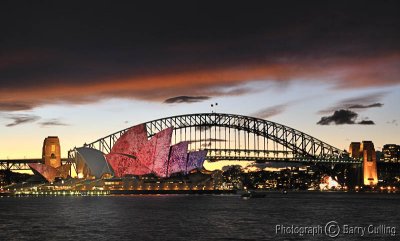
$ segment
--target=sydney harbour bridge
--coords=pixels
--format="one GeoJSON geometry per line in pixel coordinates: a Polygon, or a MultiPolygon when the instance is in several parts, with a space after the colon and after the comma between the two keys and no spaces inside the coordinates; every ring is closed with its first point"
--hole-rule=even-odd
{"type": "MultiPolygon", "coordinates": [[[[348,153],[296,129],[271,121],[248,116],[218,113],[200,113],[174,116],[145,122],[148,138],[169,127],[173,127],[172,145],[183,141],[189,141],[189,150],[207,150],[206,160],[211,162],[220,161],[245,161],[268,162],[285,162],[347,164],[362,164],[362,160],[349,157],[348,153]]],[[[96,149],[108,155],[116,140],[131,128],[127,128],[101,138],[84,146],[96,149]]],[[[40,158],[35,159],[0,160],[0,169],[17,170],[30,170],[28,164],[41,162],[40,158]]],[[[68,158],[62,159],[63,163],[74,163],[76,148],[68,151],[68,158]]]]}
{"type": "MultiPolygon", "coordinates": [[[[189,141],[189,150],[207,150],[206,160],[211,162],[218,161],[245,161],[268,162],[280,162],[325,163],[362,164],[361,160],[349,157],[348,153],[296,129],[277,123],[262,119],[242,115],[215,113],[202,113],[198,114],[190,114],[168,117],[150,121],[145,123],[148,137],[151,137],[160,131],[173,126],[172,145],[184,141],[189,141]]],[[[84,144],[85,147],[96,149],[106,154],[108,154],[117,140],[130,128],[126,128],[97,140],[88,144],[84,144]]],[[[71,149],[68,154],[70,160],[74,159],[75,155],[75,149],[71,149]]]]}

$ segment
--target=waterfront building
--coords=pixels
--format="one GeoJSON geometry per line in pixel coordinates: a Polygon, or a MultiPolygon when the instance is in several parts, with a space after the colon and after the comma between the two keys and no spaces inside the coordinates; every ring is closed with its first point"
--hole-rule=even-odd
{"type": "Polygon", "coordinates": [[[110,166],[107,162],[103,153],[93,148],[82,147],[80,148],[76,148],[76,159],[75,157],[76,170],[78,178],[87,178],[91,176],[95,178],[100,178],[113,176],[114,173],[110,166]]]}
{"type": "Polygon", "coordinates": [[[400,145],[392,144],[388,144],[384,145],[382,150],[383,154],[383,161],[389,163],[399,163],[400,161],[400,145]]]}
{"type": "Polygon", "coordinates": [[[173,131],[172,127],[161,130],[149,139],[147,137],[147,133],[145,124],[141,124],[131,128],[122,135],[114,144],[109,154],[105,154],[105,159],[113,169],[115,177],[121,177],[129,175],[134,175],[138,176],[152,174],[162,178],[167,178],[174,174],[179,173],[187,174],[196,169],[202,169],[207,154],[207,150],[193,151],[188,151],[188,146],[189,142],[184,141],[171,146],[171,140],[173,131]]]}

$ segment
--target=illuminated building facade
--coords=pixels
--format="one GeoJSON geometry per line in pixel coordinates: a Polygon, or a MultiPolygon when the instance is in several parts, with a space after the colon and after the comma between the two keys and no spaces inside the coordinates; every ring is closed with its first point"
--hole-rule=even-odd
{"type": "Polygon", "coordinates": [[[189,142],[182,142],[175,145],[171,146],[171,141],[173,130],[172,126],[160,131],[148,140],[145,124],[141,124],[133,127],[124,133],[115,143],[110,153],[105,156],[107,161],[113,169],[115,177],[121,177],[129,175],[143,175],[152,174],[163,178],[168,177],[175,173],[182,173],[186,174],[193,170],[202,168],[207,152],[205,151],[188,152],[188,146],[189,142]]]}
{"type": "Polygon", "coordinates": [[[375,151],[374,144],[370,141],[364,141],[362,142],[353,142],[350,144],[349,153],[350,151],[350,156],[354,158],[362,158],[363,162],[363,184],[367,186],[373,186],[377,185],[378,182],[377,171],[376,152],[375,151]]]}
{"type": "Polygon", "coordinates": [[[199,150],[201,151],[197,151],[188,153],[188,158],[185,173],[187,173],[195,169],[198,169],[202,167],[205,160],[206,154],[207,156],[207,151],[205,150],[199,150]]]}
{"type": "Polygon", "coordinates": [[[187,156],[188,150],[188,146],[189,142],[185,141],[186,142],[181,142],[175,145],[171,146],[169,158],[169,164],[168,166],[167,175],[174,173],[178,173],[184,170],[186,171],[187,156]]]}
{"type": "Polygon", "coordinates": [[[385,145],[384,145],[382,150],[383,154],[383,160],[384,162],[393,163],[399,163],[400,161],[400,145],[392,144],[387,144],[385,145]]]}
{"type": "MultiPolygon", "coordinates": [[[[168,128],[159,132],[149,140],[147,138],[147,133],[145,138],[129,138],[133,141],[126,141],[128,136],[142,135],[143,129],[145,133],[145,127],[139,128],[136,125],[121,136],[114,145],[110,153],[105,156],[108,162],[113,169],[116,177],[121,177],[127,175],[144,175],[152,173],[156,174],[158,176],[162,177],[166,176],[167,165],[170,146],[173,128],[168,128]],[[133,145],[138,145],[134,147],[133,145]]],[[[144,124],[139,126],[145,126],[144,124]]]]}

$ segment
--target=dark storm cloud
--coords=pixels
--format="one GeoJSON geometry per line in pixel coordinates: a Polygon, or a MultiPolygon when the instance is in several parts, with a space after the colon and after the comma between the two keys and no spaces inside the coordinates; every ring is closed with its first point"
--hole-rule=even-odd
{"type": "Polygon", "coordinates": [[[346,110],[342,109],[334,112],[333,115],[329,116],[321,117],[320,121],[316,124],[323,125],[328,125],[333,124],[337,125],[350,124],[371,125],[372,125],[376,124],[371,120],[364,120],[357,122],[356,121],[358,115],[357,113],[350,110],[346,110]]]}
{"type": "Polygon", "coordinates": [[[250,3],[221,1],[209,3],[202,1],[163,2],[151,3],[96,1],[48,1],[32,2],[0,1],[0,110],[14,110],[28,109],[52,102],[85,103],[113,97],[142,99],[161,102],[172,96],[179,96],[190,93],[197,96],[238,95],[248,92],[239,88],[229,94],[222,91],[252,81],[274,81],[283,83],[295,79],[302,79],[332,81],[337,88],[357,88],[399,84],[400,66],[400,24],[397,1],[373,2],[360,1],[344,2],[264,2],[250,3]],[[17,101],[30,104],[26,106],[1,108],[17,101]]]}
{"type": "Polygon", "coordinates": [[[323,125],[329,125],[332,123],[337,125],[348,124],[355,124],[355,119],[357,118],[358,114],[354,112],[347,110],[337,110],[339,111],[335,111],[333,115],[324,117],[321,117],[321,120],[316,124],[323,125]]]}
{"type": "Polygon", "coordinates": [[[178,97],[174,97],[166,99],[164,102],[165,103],[171,104],[172,103],[190,103],[201,102],[210,99],[210,97],[206,96],[176,96],[178,97]]]}
{"type": "Polygon", "coordinates": [[[66,126],[70,125],[63,122],[58,119],[50,119],[52,120],[47,120],[39,123],[39,125],[43,127],[56,126],[66,126]]]}
{"type": "Polygon", "coordinates": [[[375,125],[374,121],[370,120],[363,120],[361,121],[356,124],[365,125],[375,125]]]}
{"type": "Polygon", "coordinates": [[[6,116],[6,118],[12,120],[13,122],[5,125],[8,127],[12,127],[23,124],[34,122],[40,119],[40,117],[35,115],[21,114],[10,115],[6,116]]]}

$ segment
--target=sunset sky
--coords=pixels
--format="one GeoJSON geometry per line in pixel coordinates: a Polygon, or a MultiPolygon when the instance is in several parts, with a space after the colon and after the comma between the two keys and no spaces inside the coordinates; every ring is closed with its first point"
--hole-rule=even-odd
{"type": "Polygon", "coordinates": [[[60,137],[63,158],[69,149],[90,142],[124,128],[154,119],[181,114],[211,112],[211,103],[219,103],[213,111],[253,116],[280,123],[302,131],[341,149],[348,148],[351,141],[373,140],[378,150],[386,143],[400,144],[400,4],[396,1],[290,1],[269,2],[195,1],[167,1],[139,3],[130,1],[0,1],[0,159],[29,158],[41,158],[41,148],[44,137],[55,135],[60,137]]]}

